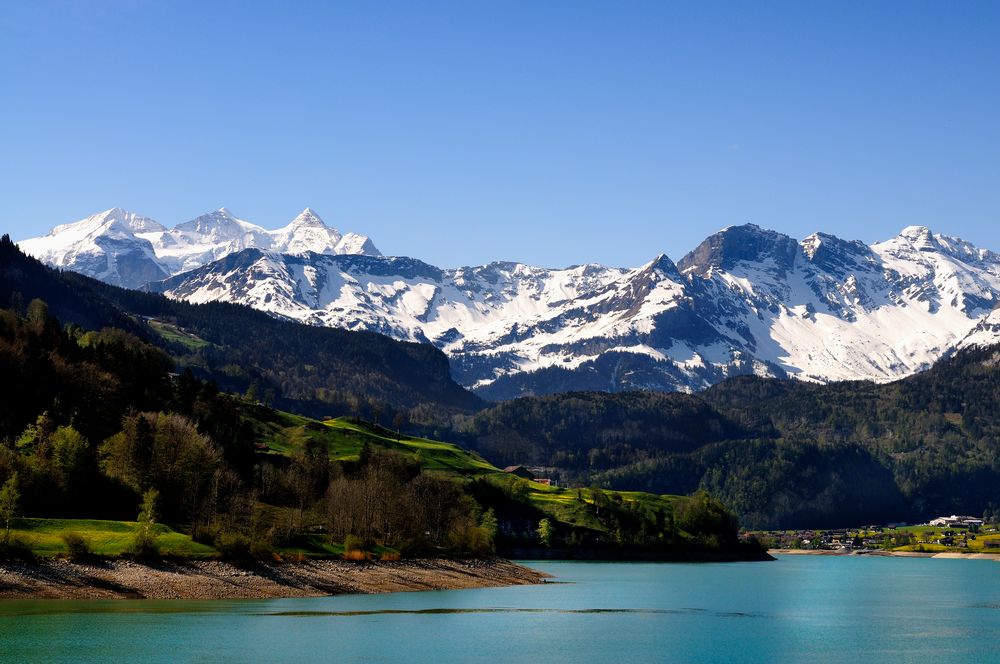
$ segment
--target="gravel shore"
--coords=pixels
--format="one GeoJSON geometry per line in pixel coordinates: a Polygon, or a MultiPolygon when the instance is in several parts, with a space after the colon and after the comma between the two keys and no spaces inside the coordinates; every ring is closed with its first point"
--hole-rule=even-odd
{"type": "Polygon", "coordinates": [[[57,560],[26,563],[0,561],[0,599],[250,599],[321,596],[350,593],[360,594],[411,591],[494,587],[543,583],[546,574],[500,559],[478,560],[432,559],[393,562],[359,563],[335,560],[314,560],[298,563],[240,565],[221,561],[140,562],[125,560],[108,560],[85,563],[57,560]]]}

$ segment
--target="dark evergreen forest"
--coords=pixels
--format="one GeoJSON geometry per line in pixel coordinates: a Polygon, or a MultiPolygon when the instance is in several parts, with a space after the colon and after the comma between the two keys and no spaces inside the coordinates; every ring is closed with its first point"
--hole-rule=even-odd
{"type": "Polygon", "coordinates": [[[595,392],[524,398],[496,405],[471,416],[453,418],[454,438],[502,463],[526,463],[555,468],[568,481],[589,482],[611,488],[680,494],[705,489],[735,509],[746,527],[817,527],[913,520],[949,513],[991,514],[1000,504],[1000,348],[964,350],[924,372],[889,384],[850,382],[823,385],[746,376],[727,380],[698,395],[639,392],[612,394],[595,392]]]}

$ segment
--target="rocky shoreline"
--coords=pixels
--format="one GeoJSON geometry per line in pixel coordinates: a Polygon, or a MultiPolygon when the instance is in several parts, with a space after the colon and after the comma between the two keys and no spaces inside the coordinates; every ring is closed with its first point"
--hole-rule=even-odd
{"type": "Polygon", "coordinates": [[[439,559],[358,563],[336,560],[312,560],[295,563],[250,563],[243,565],[226,562],[193,560],[146,562],[117,559],[81,563],[58,559],[34,562],[0,562],[0,599],[255,599],[299,597],[512,586],[543,583],[548,575],[503,559],[439,559]]]}

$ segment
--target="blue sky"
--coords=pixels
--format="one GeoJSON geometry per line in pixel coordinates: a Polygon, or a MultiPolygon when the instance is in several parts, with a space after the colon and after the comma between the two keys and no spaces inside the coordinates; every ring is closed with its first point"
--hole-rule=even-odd
{"type": "Polygon", "coordinates": [[[369,234],[385,253],[411,255],[444,267],[508,259],[550,266],[589,262],[635,266],[662,252],[677,259],[715,229],[749,221],[801,238],[817,229],[870,243],[917,223],[1000,251],[1000,3],[598,2],[173,2],[6,2],[0,16],[0,228],[18,240],[109,207],[122,206],[172,225],[221,206],[268,228],[282,225],[310,205],[332,225],[369,234]]]}

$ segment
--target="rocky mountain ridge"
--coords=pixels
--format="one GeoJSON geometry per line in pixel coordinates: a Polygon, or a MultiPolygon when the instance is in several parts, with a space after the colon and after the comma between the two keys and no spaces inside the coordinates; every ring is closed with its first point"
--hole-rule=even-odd
{"type": "Polygon", "coordinates": [[[510,262],[443,270],[414,259],[247,251],[156,284],[154,289],[192,302],[235,301],[309,324],[371,330],[398,338],[432,343],[449,354],[457,380],[490,399],[579,389],[699,390],[734,374],[790,376],[818,382],[861,379],[885,382],[919,371],[964,344],[998,341],[993,309],[1000,303],[1000,259],[996,254],[922,228],[908,228],[894,238],[869,246],[818,233],[800,241],[751,225],[723,229],[676,263],[663,255],[636,269],[622,269],[591,265],[549,270],[510,262]]]}
{"type": "MultiPolygon", "coordinates": [[[[818,232],[801,241],[751,224],[721,229],[675,263],[664,254],[637,268],[614,268],[591,264],[551,270],[507,261],[445,270],[408,257],[382,257],[368,239],[348,241],[308,209],[283,230],[266,232],[221,210],[166,231],[148,219],[120,213],[99,240],[107,255],[114,253],[120,236],[147,239],[152,251],[116,254],[118,263],[130,262],[133,278],[148,277],[148,289],[196,303],[223,301],[245,304],[283,318],[314,325],[379,332],[398,339],[431,343],[448,354],[456,380],[490,399],[576,390],[700,390],[733,375],[789,376],[811,381],[859,380],[888,381],[920,371],[961,346],[1000,342],[996,310],[1000,301],[1000,255],[920,226],[908,227],[891,239],[870,245],[818,232]]],[[[70,268],[91,266],[80,259],[89,240],[81,239],[64,254],[76,261],[41,259],[70,268]]]]}

